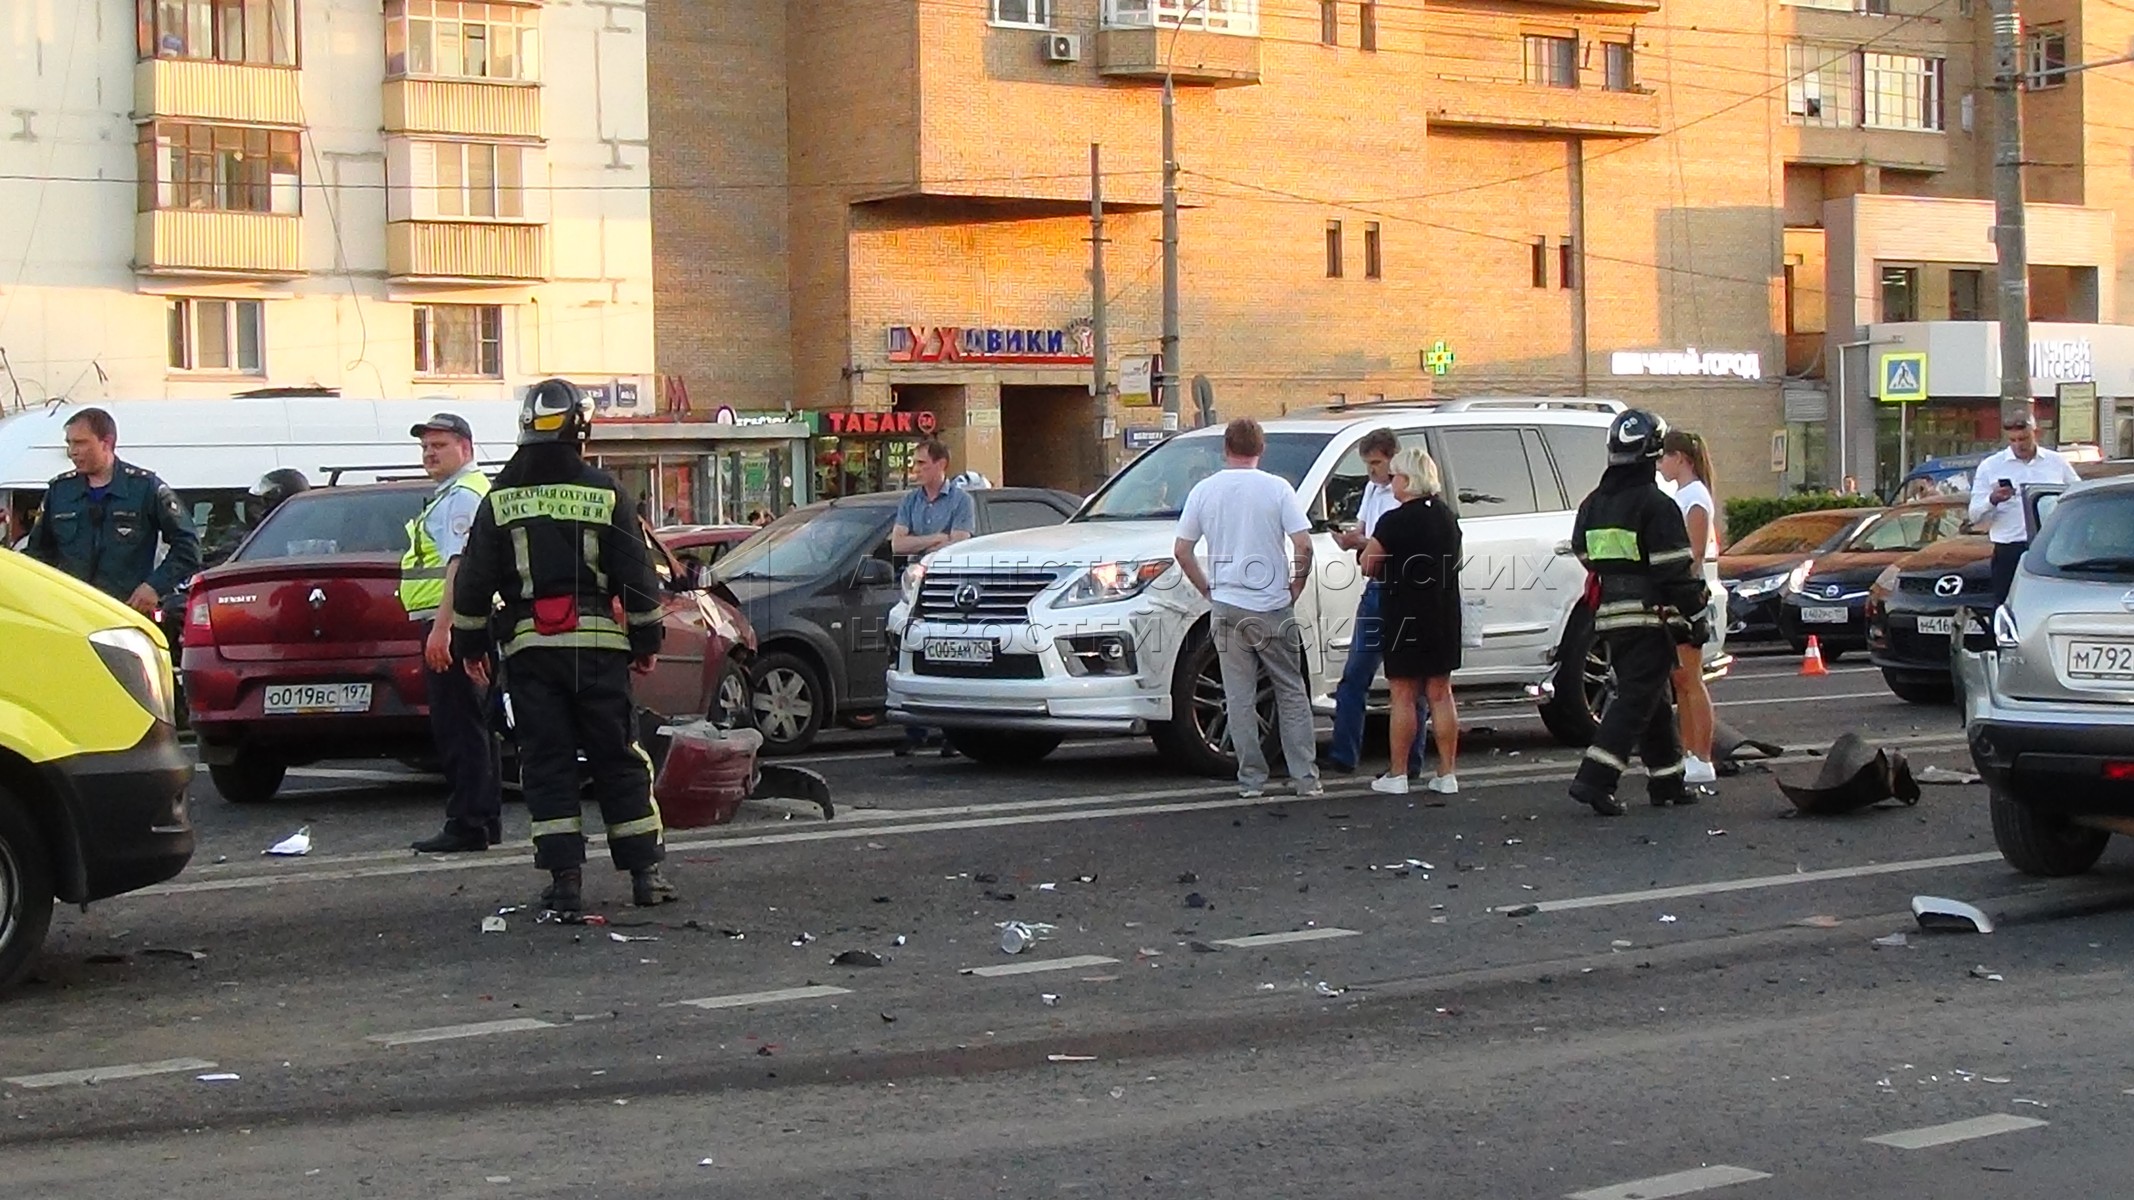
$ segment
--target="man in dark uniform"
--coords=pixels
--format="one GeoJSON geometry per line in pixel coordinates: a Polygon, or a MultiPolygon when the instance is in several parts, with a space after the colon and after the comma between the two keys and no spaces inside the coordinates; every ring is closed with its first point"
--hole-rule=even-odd
{"type": "Polygon", "coordinates": [[[1710,639],[1709,623],[1703,616],[1708,589],[1692,568],[1692,551],[1681,510],[1658,486],[1655,471],[1668,428],[1664,419],[1643,410],[1629,410],[1616,417],[1608,432],[1608,467],[1595,491],[1579,507],[1571,542],[1581,562],[1592,572],[1593,632],[1607,645],[1618,686],[1571,785],[1571,798],[1608,817],[1626,812],[1614,794],[1635,742],[1648,772],[1648,796],[1654,806],[1695,803],[1685,784],[1682,750],[1668,691],[1679,643],[1702,646],[1710,639]]]}
{"type": "Polygon", "coordinates": [[[659,872],[664,853],[661,819],[652,795],[652,765],[635,740],[630,676],[650,670],[663,636],[661,597],[634,503],[611,476],[583,462],[582,448],[591,426],[593,404],[577,386],[550,379],[529,389],[520,418],[520,447],[483,500],[468,538],[451,596],[453,655],[478,685],[486,685],[488,653],[499,639],[537,865],[552,873],[543,904],[567,919],[583,913],[582,868],[586,853],[579,799],[585,773],[603,814],[613,863],[631,874],[634,903],[651,906],[677,898],[659,872]]]}
{"type": "Polygon", "coordinates": [[[124,462],[116,456],[117,426],[109,412],[87,407],[64,423],[68,457],[76,469],[53,480],[48,487],[40,515],[25,548],[26,553],[114,597],[145,614],[154,612],[162,596],[173,593],[200,568],[200,542],[191,520],[172,490],[150,471],[124,462]],[[158,539],[168,551],[157,561],[158,539]]]}

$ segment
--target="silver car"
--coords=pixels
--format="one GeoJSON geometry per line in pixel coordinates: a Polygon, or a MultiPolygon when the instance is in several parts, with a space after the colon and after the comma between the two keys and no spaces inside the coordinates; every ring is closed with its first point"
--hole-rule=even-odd
{"type": "Polygon", "coordinates": [[[1972,757],[1990,790],[1996,842],[2009,864],[2030,875],[2076,875],[2096,864],[2112,832],[2134,834],[2134,478],[2027,489],[2023,501],[2034,536],[2005,603],[1993,614],[1994,649],[1980,653],[1954,646],[1972,757]]]}

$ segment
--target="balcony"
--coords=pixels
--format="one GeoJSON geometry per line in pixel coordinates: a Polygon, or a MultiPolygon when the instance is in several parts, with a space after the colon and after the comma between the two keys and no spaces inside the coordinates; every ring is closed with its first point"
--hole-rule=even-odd
{"type": "Polygon", "coordinates": [[[1258,0],[1103,0],[1103,27],[1097,35],[1097,66],[1104,77],[1159,81],[1168,76],[1178,83],[1219,86],[1239,86],[1259,83],[1261,76],[1258,0]]]}
{"type": "Polygon", "coordinates": [[[546,280],[546,226],[535,224],[411,220],[390,222],[387,226],[388,275],[392,280],[407,282],[516,283],[546,280]]]}
{"type": "Polygon", "coordinates": [[[508,138],[539,138],[542,94],[539,85],[409,78],[388,79],[383,90],[384,129],[391,133],[428,133],[508,138]]]}
{"type": "Polygon", "coordinates": [[[286,67],[247,65],[187,59],[156,58],[137,62],[134,74],[134,114],[138,119],[159,116],[193,118],[242,124],[299,126],[304,124],[299,94],[299,71],[286,67]]]}
{"type": "Polygon", "coordinates": [[[1663,130],[1658,94],[1643,90],[1617,91],[1589,88],[1557,88],[1495,78],[1438,75],[1426,85],[1424,96],[1428,124],[1435,126],[1534,130],[1608,137],[1652,137],[1663,130]]]}
{"type": "Polygon", "coordinates": [[[164,209],[137,213],[134,269],[142,274],[271,279],[284,279],[302,276],[302,218],[294,215],[178,209],[164,209]]]}
{"type": "Polygon", "coordinates": [[[1828,166],[1869,165],[1898,171],[1939,172],[1949,169],[1950,139],[1944,131],[1907,130],[1789,125],[1782,127],[1780,144],[1785,161],[1828,166]]]}

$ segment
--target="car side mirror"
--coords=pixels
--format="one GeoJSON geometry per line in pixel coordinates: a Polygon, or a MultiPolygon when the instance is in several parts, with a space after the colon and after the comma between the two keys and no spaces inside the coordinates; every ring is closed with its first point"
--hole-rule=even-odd
{"type": "Polygon", "coordinates": [[[892,563],[871,555],[861,560],[855,578],[855,586],[863,587],[886,586],[893,585],[897,580],[897,573],[892,563]]]}

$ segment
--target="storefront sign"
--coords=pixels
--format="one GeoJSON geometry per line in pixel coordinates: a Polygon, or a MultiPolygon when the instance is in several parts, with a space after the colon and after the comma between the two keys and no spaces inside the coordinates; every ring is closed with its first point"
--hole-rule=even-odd
{"type": "Polygon", "coordinates": [[[1126,450],[1134,452],[1144,451],[1159,445],[1175,434],[1160,428],[1135,427],[1122,430],[1122,441],[1126,450]]]}
{"type": "Polygon", "coordinates": [[[2059,382],[2085,382],[2094,379],[2094,352],[2089,339],[2057,339],[2053,340],[2033,340],[2030,347],[2030,371],[2033,378],[2059,382]]]}
{"type": "Polygon", "coordinates": [[[1065,327],[1052,329],[932,326],[895,326],[888,331],[888,362],[903,364],[1089,365],[1093,363],[1093,332],[1087,320],[1078,320],[1065,327]]]}
{"type": "Polygon", "coordinates": [[[1427,348],[1420,352],[1420,360],[1423,371],[1439,376],[1447,375],[1457,364],[1456,354],[1447,341],[1440,339],[1427,348]]]}
{"type": "Polygon", "coordinates": [[[937,419],[934,413],[925,411],[858,411],[830,410],[821,414],[827,433],[838,436],[931,436],[937,428],[937,419]]]}
{"type": "Polygon", "coordinates": [[[2058,440],[2060,444],[2091,443],[2098,441],[2098,392],[2095,384],[2088,382],[2061,382],[2056,387],[2058,440]]]}
{"type": "Polygon", "coordinates": [[[1706,352],[1690,347],[1680,352],[1668,351],[1657,352],[1619,351],[1611,355],[1611,372],[1617,376],[1696,377],[1731,377],[1752,380],[1762,379],[1761,354],[1752,352],[1706,352]]]}
{"type": "Polygon", "coordinates": [[[1155,404],[1154,381],[1157,369],[1158,356],[1148,355],[1125,356],[1120,360],[1118,389],[1120,404],[1130,407],[1146,407],[1155,404]]]}

